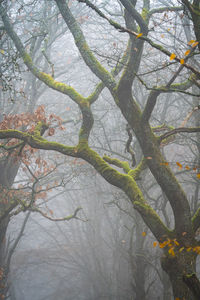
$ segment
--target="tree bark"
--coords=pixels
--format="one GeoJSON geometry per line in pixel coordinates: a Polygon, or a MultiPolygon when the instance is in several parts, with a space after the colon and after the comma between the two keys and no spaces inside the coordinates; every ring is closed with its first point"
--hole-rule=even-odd
{"type": "Polygon", "coordinates": [[[183,252],[179,253],[177,253],[174,257],[167,254],[164,255],[161,259],[161,264],[163,269],[168,275],[170,279],[171,285],[172,283],[173,294],[175,299],[195,300],[200,299],[195,297],[194,294],[185,282],[183,278],[184,278],[185,274],[194,274],[196,270],[196,256],[197,255],[192,252],[188,252],[184,250],[183,252]]]}

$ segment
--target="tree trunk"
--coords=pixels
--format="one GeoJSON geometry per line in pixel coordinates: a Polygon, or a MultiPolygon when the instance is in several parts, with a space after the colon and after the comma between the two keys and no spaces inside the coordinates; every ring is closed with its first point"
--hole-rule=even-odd
{"type": "MultiPolygon", "coordinates": [[[[10,219],[8,214],[7,216],[0,221],[0,295],[1,297],[5,296],[9,287],[8,286],[8,277],[7,279],[9,267],[6,260],[6,255],[8,250],[6,246],[6,234],[8,226],[10,219]]],[[[3,158],[0,162],[0,189],[9,189],[12,185],[14,181],[16,175],[18,171],[19,166],[19,162],[17,162],[15,158],[8,155],[9,156],[3,157],[3,158]]],[[[6,203],[4,200],[3,191],[1,196],[0,194],[0,210],[2,214],[7,208],[10,203],[6,203]]],[[[9,200],[12,201],[12,199],[9,200]]]]}
{"type": "Polygon", "coordinates": [[[161,264],[164,271],[168,274],[172,287],[173,291],[174,299],[187,300],[197,300],[197,299],[189,288],[186,284],[183,279],[186,274],[190,274],[195,273],[196,269],[196,254],[193,252],[188,252],[184,250],[180,253],[178,253],[173,257],[174,256],[164,255],[161,259],[161,264]]]}

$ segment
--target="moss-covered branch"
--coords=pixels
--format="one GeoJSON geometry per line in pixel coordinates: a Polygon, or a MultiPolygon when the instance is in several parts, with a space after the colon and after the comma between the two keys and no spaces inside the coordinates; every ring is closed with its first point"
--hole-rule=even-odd
{"type": "Polygon", "coordinates": [[[128,174],[131,169],[128,162],[119,160],[120,159],[112,158],[108,157],[110,156],[104,155],[103,159],[110,164],[117,166],[118,168],[122,168],[124,172],[128,174]]]}
{"type": "Polygon", "coordinates": [[[29,145],[34,148],[48,150],[52,150],[57,151],[65,155],[74,156],[72,157],[77,157],[76,151],[76,147],[67,146],[56,142],[51,142],[42,137],[37,134],[33,134],[16,130],[12,129],[9,129],[5,130],[0,130],[0,139],[9,138],[14,138],[20,140],[22,140],[29,145]]]}
{"type": "Polygon", "coordinates": [[[165,241],[167,238],[171,238],[175,237],[174,233],[167,228],[163,223],[155,211],[146,203],[144,204],[140,202],[136,201],[133,203],[134,208],[140,213],[145,221],[146,225],[149,227],[154,234],[154,235],[160,243],[161,242],[165,241]]]}
{"type": "Polygon", "coordinates": [[[114,158],[110,158],[109,156],[105,155],[104,155],[103,159],[110,164],[111,164],[123,169],[124,172],[130,176],[135,180],[138,180],[140,177],[142,171],[147,167],[146,162],[147,161],[143,158],[139,164],[133,169],[130,167],[128,162],[126,161],[122,161],[118,159],[114,158]]]}
{"type": "Polygon", "coordinates": [[[64,20],[69,28],[74,38],[77,47],[80,52],[82,57],[86,64],[90,69],[108,88],[113,89],[116,85],[115,81],[113,77],[99,62],[95,57],[89,47],[86,41],[83,33],[81,29],[76,20],[72,14],[65,0],[55,0],[62,16],[64,20]]]}
{"type": "Polygon", "coordinates": [[[142,118],[142,122],[148,122],[150,118],[154,108],[156,104],[157,99],[161,92],[158,90],[152,90],[149,94],[145,107],[143,111],[142,118]]]}

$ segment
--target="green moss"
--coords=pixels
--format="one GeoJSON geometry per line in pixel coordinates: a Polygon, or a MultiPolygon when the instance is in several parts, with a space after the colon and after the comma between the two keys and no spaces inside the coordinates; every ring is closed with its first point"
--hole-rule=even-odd
{"type": "Polygon", "coordinates": [[[119,159],[114,158],[110,158],[110,157],[105,155],[103,158],[105,161],[118,167],[123,169],[125,173],[128,173],[131,169],[128,162],[119,160],[119,159]]]}
{"type": "Polygon", "coordinates": [[[31,65],[33,65],[33,63],[32,59],[30,55],[27,54],[29,53],[25,53],[23,56],[24,63],[30,66],[31,65]]]}
{"type": "Polygon", "coordinates": [[[193,273],[189,274],[185,274],[184,276],[188,278],[194,277],[195,276],[196,278],[196,273],[193,273]]]}
{"type": "Polygon", "coordinates": [[[76,92],[76,90],[64,83],[59,82],[55,80],[54,79],[51,75],[43,72],[39,72],[38,76],[40,80],[41,80],[49,86],[54,89],[63,93],[67,95],[78,104],[82,101],[85,99],[80,95],[80,94],[76,92]]]}
{"type": "Polygon", "coordinates": [[[80,105],[86,107],[90,107],[90,102],[86,99],[82,99],[80,103],[80,105]]]}
{"type": "Polygon", "coordinates": [[[140,179],[140,175],[142,171],[146,168],[146,159],[143,158],[136,168],[134,170],[130,170],[128,173],[128,175],[132,177],[134,180],[138,180],[140,179]]]}
{"type": "Polygon", "coordinates": [[[147,23],[149,11],[147,8],[143,8],[142,11],[141,15],[145,22],[146,21],[147,23]]]}
{"type": "Polygon", "coordinates": [[[123,30],[122,29],[121,25],[116,22],[112,20],[109,20],[109,23],[117,29],[119,30],[123,30]]]}
{"type": "Polygon", "coordinates": [[[171,238],[175,238],[174,232],[165,226],[164,224],[158,215],[150,205],[149,205],[145,202],[138,201],[134,201],[133,204],[135,208],[139,211],[146,223],[149,227],[153,233],[155,237],[157,237],[159,241],[165,240],[166,238],[167,237],[171,238]]]}

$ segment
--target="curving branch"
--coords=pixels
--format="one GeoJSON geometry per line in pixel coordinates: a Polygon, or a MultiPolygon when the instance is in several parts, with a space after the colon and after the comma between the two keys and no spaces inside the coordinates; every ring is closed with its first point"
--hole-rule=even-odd
{"type": "Polygon", "coordinates": [[[82,207],[80,207],[76,208],[76,209],[73,214],[65,217],[59,218],[54,218],[49,216],[45,213],[40,210],[40,209],[35,207],[31,207],[31,208],[26,209],[32,212],[35,212],[40,214],[44,217],[51,221],[57,222],[64,221],[70,221],[72,219],[77,219],[82,221],[86,221],[88,220],[84,220],[78,217],[77,215],[80,210],[82,210],[82,207]]]}
{"type": "Polygon", "coordinates": [[[170,136],[180,133],[195,133],[200,132],[200,127],[187,128],[185,127],[180,127],[178,128],[177,128],[165,133],[159,137],[159,140],[160,142],[165,139],[169,137],[170,136]]]}
{"type": "MultiPolygon", "coordinates": [[[[157,89],[151,91],[147,100],[147,102],[144,109],[142,117],[143,122],[148,122],[150,118],[157,101],[157,99],[161,92],[161,91],[160,87],[159,89],[155,90],[157,89]]],[[[182,70],[183,70],[184,66],[185,65],[180,65],[178,69],[172,77],[168,82],[163,88],[165,91],[165,89],[169,89],[171,88],[173,83],[176,79],[182,70]]],[[[186,62],[189,58],[189,55],[185,60],[186,62]]],[[[194,49],[192,49],[192,52],[194,52],[194,49]]],[[[184,86],[184,88],[187,88],[187,86],[184,86]]],[[[180,83],[179,88],[181,85],[180,83]]],[[[178,84],[174,85],[177,86],[177,85],[178,84]]],[[[190,88],[190,85],[189,86],[190,88]]]]}
{"type": "Polygon", "coordinates": [[[149,11],[147,15],[148,17],[149,20],[151,16],[155,14],[163,13],[164,12],[183,11],[183,6],[170,6],[172,7],[168,6],[170,7],[162,7],[153,9],[149,11]]]}
{"type": "Polygon", "coordinates": [[[55,0],[59,9],[60,12],[63,18],[70,30],[74,38],[76,45],[80,52],[82,57],[86,64],[90,69],[107,87],[111,89],[111,90],[115,88],[116,84],[114,79],[112,75],[103,67],[95,57],[89,47],[86,41],[83,33],[81,29],[76,20],[72,14],[65,0],[55,0]]]}

